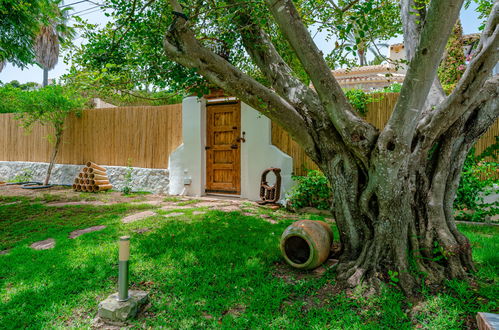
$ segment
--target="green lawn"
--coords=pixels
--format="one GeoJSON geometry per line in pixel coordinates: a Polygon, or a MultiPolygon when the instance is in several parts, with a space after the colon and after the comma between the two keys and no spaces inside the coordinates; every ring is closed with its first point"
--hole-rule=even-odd
{"type": "Polygon", "coordinates": [[[329,269],[322,277],[289,270],[282,262],[278,247],[280,234],[293,220],[284,220],[271,224],[258,217],[244,216],[237,212],[210,211],[202,215],[192,215],[193,210],[183,210],[184,216],[168,218],[159,215],[129,224],[121,224],[120,218],[136,210],[155,209],[150,205],[133,205],[48,207],[24,198],[0,197],[0,251],[12,247],[8,254],[0,256],[0,329],[69,327],[90,328],[99,302],[116,290],[117,274],[117,237],[130,234],[132,242],[131,275],[132,288],[150,291],[151,304],[134,325],[147,327],[186,328],[334,328],[343,329],[404,328],[455,329],[470,327],[476,311],[497,311],[499,260],[499,227],[461,226],[461,230],[472,240],[478,268],[476,279],[472,284],[455,281],[448,283],[447,288],[435,296],[423,292],[421,299],[406,299],[395,289],[388,285],[380,296],[365,298],[356,291],[333,293],[334,271],[329,269]],[[52,237],[58,242],[53,250],[37,251],[29,248],[30,243],[52,237]],[[73,239],[67,237],[71,231],[95,225],[107,225],[106,229],[73,239]],[[140,234],[133,230],[140,228],[150,228],[148,232],[140,234]],[[19,204],[3,205],[16,200],[22,200],[19,204]]]}

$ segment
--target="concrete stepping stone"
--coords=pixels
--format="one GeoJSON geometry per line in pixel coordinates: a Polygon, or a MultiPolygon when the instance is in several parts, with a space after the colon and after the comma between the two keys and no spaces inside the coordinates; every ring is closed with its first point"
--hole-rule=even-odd
{"type": "Polygon", "coordinates": [[[187,209],[194,208],[194,206],[188,205],[179,206],[175,205],[167,205],[162,207],[159,209],[166,211],[180,209],[187,209]]]}
{"type": "Polygon", "coordinates": [[[98,206],[105,205],[109,205],[112,203],[105,203],[101,201],[79,201],[75,202],[51,202],[44,204],[47,206],[57,207],[66,206],[86,205],[93,205],[98,206]]]}
{"type": "Polygon", "coordinates": [[[155,212],[148,210],[150,211],[145,211],[133,214],[122,218],[122,223],[131,223],[136,221],[141,220],[145,218],[157,215],[155,212]]]}
{"type": "Polygon", "coordinates": [[[268,222],[272,224],[276,224],[277,222],[268,215],[264,214],[260,215],[260,217],[261,218],[268,222]]]}
{"type": "Polygon", "coordinates": [[[54,239],[52,238],[51,238],[33,243],[29,246],[33,249],[38,250],[45,250],[54,248],[56,243],[54,239]]]}
{"type": "Polygon", "coordinates": [[[191,213],[194,215],[199,215],[206,214],[206,212],[202,211],[195,211],[191,213]]]}
{"type": "Polygon", "coordinates": [[[228,205],[230,206],[226,206],[218,208],[221,211],[228,212],[241,211],[241,210],[238,206],[234,205],[228,205]]]}
{"type": "Polygon", "coordinates": [[[17,204],[21,203],[21,201],[16,201],[12,202],[3,204],[0,204],[0,206],[5,206],[17,204]]]}
{"type": "Polygon", "coordinates": [[[196,207],[209,207],[207,208],[221,207],[228,206],[226,202],[216,202],[210,201],[212,202],[201,202],[196,204],[192,204],[196,207]]]}
{"type": "Polygon", "coordinates": [[[72,239],[76,238],[84,234],[96,231],[98,231],[102,230],[106,228],[106,226],[102,225],[98,225],[100,226],[94,226],[83,229],[77,230],[74,231],[69,234],[69,238],[72,239]]]}
{"type": "Polygon", "coordinates": [[[12,249],[8,249],[0,251],[0,255],[4,255],[8,254],[11,250],[12,249]]]}
{"type": "Polygon", "coordinates": [[[184,215],[184,213],[182,212],[173,212],[175,213],[170,213],[163,216],[165,217],[174,217],[184,215]]]}
{"type": "Polygon", "coordinates": [[[153,206],[157,206],[162,204],[164,202],[160,201],[142,201],[140,202],[132,202],[129,204],[134,205],[139,205],[144,204],[153,206]]]}

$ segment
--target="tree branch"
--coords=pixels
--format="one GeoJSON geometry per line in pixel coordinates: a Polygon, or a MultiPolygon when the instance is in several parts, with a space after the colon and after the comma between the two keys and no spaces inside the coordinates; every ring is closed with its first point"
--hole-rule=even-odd
{"type": "Polygon", "coordinates": [[[303,83],[294,75],[292,70],[280,55],[267,34],[261,27],[254,23],[252,17],[245,13],[240,13],[237,22],[240,27],[240,31],[244,47],[255,63],[265,75],[273,88],[302,114],[305,120],[311,121],[314,120],[307,115],[312,114],[322,120],[326,119],[323,113],[319,98],[315,92],[303,83]]]}
{"type": "Polygon", "coordinates": [[[418,43],[424,18],[426,11],[424,5],[420,10],[416,9],[416,4],[415,0],[401,0],[401,16],[403,24],[404,43],[406,55],[406,59],[409,61],[413,59],[418,43]]]}
{"type": "Polygon", "coordinates": [[[409,148],[414,135],[417,122],[423,110],[426,99],[436,76],[437,69],[452,29],[458,17],[463,0],[449,1],[436,1],[434,0],[430,2],[429,9],[420,36],[420,40],[411,62],[396,106],[383,132],[381,137],[387,136],[389,140],[395,139],[396,144],[405,148],[409,148]]]}
{"type": "MultiPolygon", "coordinates": [[[[236,96],[246,103],[254,107],[287,130],[294,139],[303,146],[306,151],[314,155],[314,144],[308,132],[304,121],[291,104],[275,93],[235,67],[225,60],[200,44],[196,39],[192,31],[187,27],[186,20],[178,16],[164,39],[164,50],[171,59],[187,67],[197,69],[200,74],[213,83],[236,96]]],[[[176,0],[170,0],[173,10],[182,13],[182,8],[176,0]]]]}
{"type": "Polygon", "coordinates": [[[340,133],[345,144],[358,156],[363,160],[370,151],[370,147],[377,136],[377,130],[354,113],[346,97],[312,38],[309,32],[303,23],[296,9],[291,0],[266,0],[271,11],[283,34],[290,44],[311,80],[315,88],[323,106],[330,118],[336,130],[340,133]]]}
{"type": "Polygon", "coordinates": [[[485,28],[483,32],[478,46],[476,55],[470,63],[455,89],[439,107],[425,116],[418,125],[418,131],[425,135],[427,144],[431,144],[453,124],[457,119],[476,108],[478,104],[485,101],[483,97],[494,97],[499,84],[499,78],[497,75],[486,81],[499,59],[499,2],[496,2],[492,10],[485,28]]]}

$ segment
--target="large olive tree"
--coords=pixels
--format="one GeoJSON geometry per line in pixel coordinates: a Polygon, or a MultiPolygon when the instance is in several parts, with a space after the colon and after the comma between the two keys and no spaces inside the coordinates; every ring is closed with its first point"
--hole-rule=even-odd
{"type": "Polygon", "coordinates": [[[323,21],[319,28],[338,29],[340,37],[349,33],[352,25],[349,18],[366,33],[386,23],[390,28],[390,14],[384,16],[384,9],[394,1],[322,0],[315,1],[269,0],[218,0],[210,1],[146,0],[129,2],[116,18],[115,29],[104,31],[88,49],[80,62],[89,65],[114,59],[111,50],[129,54],[118,56],[117,67],[125,57],[140,65],[148,77],[165,81],[161,71],[177,72],[170,85],[194,72],[255,108],[288,131],[327,176],[332,186],[334,201],[332,208],[340,234],[342,250],[337,270],[339,282],[349,286],[356,286],[363,282],[376,286],[390,272],[398,272],[401,288],[407,293],[414,292],[424,275],[426,283],[440,283],[444,279],[466,277],[474,268],[469,240],[456,229],[452,207],[465,158],[473,144],[499,116],[499,77],[490,74],[499,57],[499,3],[495,1],[472,60],[452,93],[445,96],[436,74],[447,42],[461,10],[463,0],[400,0],[400,15],[408,63],[408,71],[397,104],[386,126],[380,131],[356,114],[333,75],[324,57],[310,33],[323,21]],[[178,63],[189,70],[179,71],[169,61],[178,63]],[[126,42],[131,34],[136,36],[135,42],[126,42]],[[162,50],[154,48],[162,42],[162,50]]]}

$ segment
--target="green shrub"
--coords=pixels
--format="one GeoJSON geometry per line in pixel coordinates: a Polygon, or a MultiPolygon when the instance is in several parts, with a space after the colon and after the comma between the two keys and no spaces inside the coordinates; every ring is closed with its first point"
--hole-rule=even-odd
{"type": "Polygon", "coordinates": [[[484,196],[495,193],[499,193],[499,187],[498,189],[499,180],[495,174],[499,165],[497,162],[497,153],[499,149],[499,137],[496,137],[496,142],[485,150],[480,155],[476,156],[474,147],[470,151],[464,165],[459,185],[454,203],[454,207],[458,212],[455,219],[473,221],[483,221],[485,218],[499,214],[499,200],[492,203],[484,203],[484,196]],[[485,157],[489,157],[496,161],[484,161],[485,157]]]}
{"type": "Polygon", "coordinates": [[[350,89],[345,91],[345,95],[352,106],[361,116],[367,116],[367,105],[374,102],[380,101],[383,97],[383,95],[379,93],[368,93],[360,89],[350,89]]]}
{"type": "Polygon", "coordinates": [[[392,83],[392,84],[383,88],[383,92],[386,93],[400,93],[402,86],[402,84],[398,83],[392,83]]]}
{"type": "Polygon", "coordinates": [[[124,195],[128,195],[132,193],[133,170],[133,168],[131,165],[131,159],[128,159],[126,172],[125,173],[124,177],[125,181],[123,189],[122,187],[122,192],[124,195]]]}
{"type": "Polygon", "coordinates": [[[0,113],[14,113],[19,111],[19,105],[17,101],[21,95],[23,91],[18,88],[13,87],[9,85],[0,88],[0,113]]]}
{"type": "Polygon", "coordinates": [[[23,169],[21,173],[16,175],[13,179],[9,180],[9,182],[16,183],[32,181],[33,179],[33,172],[31,169],[25,168],[27,169],[23,169]]]}
{"type": "Polygon", "coordinates": [[[288,204],[292,209],[297,209],[305,207],[315,207],[322,210],[330,209],[332,202],[332,197],[331,188],[327,178],[320,171],[314,170],[309,170],[306,176],[293,176],[293,179],[298,183],[290,191],[287,195],[288,204]]]}

